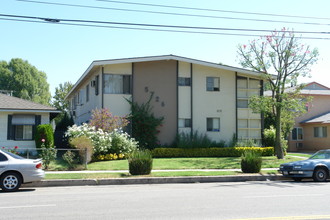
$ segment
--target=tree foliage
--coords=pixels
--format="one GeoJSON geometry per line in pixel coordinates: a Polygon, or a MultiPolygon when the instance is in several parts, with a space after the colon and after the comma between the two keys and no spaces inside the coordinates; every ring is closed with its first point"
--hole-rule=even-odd
{"type": "Polygon", "coordinates": [[[318,53],[318,49],[311,49],[310,46],[300,43],[300,39],[295,36],[294,32],[284,28],[280,31],[273,31],[271,34],[249,42],[248,45],[239,45],[238,50],[238,54],[240,58],[240,64],[246,68],[261,72],[265,80],[269,82],[269,87],[272,94],[268,97],[256,97],[251,101],[258,104],[250,106],[254,109],[265,112],[270,112],[274,115],[275,121],[276,136],[275,147],[275,152],[278,158],[284,158],[284,153],[281,144],[281,133],[283,120],[290,120],[293,122],[295,114],[300,112],[304,103],[296,95],[300,92],[298,87],[290,96],[286,89],[292,85],[295,85],[299,76],[308,76],[310,73],[310,67],[317,61],[318,53]]]}
{"type": "Polygon", "coordinates": [[[14,58],[8,64],[5,60],[0,62],[0,90],[6,90],[13,91],[13,96],[32,101],[38,103],[46,105],[50,104],[51,95],[49,89],[49,85],[47,82],[47,78],[46,74],[30,64],[28,62],[18,58],[14,58]]]}
{"type": "Polygon", "coordinates": [[[69,101],[65,100],[65,98],[72,88],[73,86],[74,85],[70,82],[65,82],[62,84],[61,82],[58,87],[55,88],[55,94],[53,97],[53,106],[62,111],[62,112],[66,112],[69,111],[69,101]]]}

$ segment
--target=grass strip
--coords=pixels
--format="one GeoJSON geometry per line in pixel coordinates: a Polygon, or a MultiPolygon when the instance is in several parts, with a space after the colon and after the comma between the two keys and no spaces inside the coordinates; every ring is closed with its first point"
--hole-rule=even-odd
{"type": "MultiPolygon", "coordinates": [[[[237,171],[183,171],[177,172],[153,172],[149,175],[143,175],[133,176],[128,173],[75,173],[53,174],[46,174],[45,180],[57,179],[92,179],[115,178],[123,178],[150,177],[171,177],[194,176],[214,176],[237,175],[245,175],[241,172],[237,171]]],[[[261,174],[275,174],[278,172],[274,170],[275,171],[262,171],[261,174]]]]}

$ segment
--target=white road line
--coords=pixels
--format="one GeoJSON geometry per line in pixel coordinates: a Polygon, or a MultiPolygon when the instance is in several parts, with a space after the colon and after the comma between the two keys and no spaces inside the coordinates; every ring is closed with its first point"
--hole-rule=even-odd
{"type": "Polygon", "coordinates": [[[0,207],[0,209],[10,209],[25,208],[32,208],[47,207],[54,207],[57,205],[55,204],[50,204],[46,205],[35,205],[19,206],[14,206],[4,207],[0,207]]]}
{"type": "Polygon", "coordinates": [[[301,197],[316,196],[325,196],[325,194],[305,194],[303,195],[273,195],[257,196],[244,196],[244,198],[269,198],[284,197],[301,197]]]}

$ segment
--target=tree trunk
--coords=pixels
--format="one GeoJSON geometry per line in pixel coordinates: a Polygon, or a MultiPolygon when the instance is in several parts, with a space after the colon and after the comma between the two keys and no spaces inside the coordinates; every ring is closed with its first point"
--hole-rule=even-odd
{"type": "Polygon", "coordinates": [[[281,142],[281,116],[282,110],[280,106],[277,106],[276,108],[275,125],[276,129],[275,146],[275,153],[278,159],[282,159],[284,158],[284,154],[281,142]]]}

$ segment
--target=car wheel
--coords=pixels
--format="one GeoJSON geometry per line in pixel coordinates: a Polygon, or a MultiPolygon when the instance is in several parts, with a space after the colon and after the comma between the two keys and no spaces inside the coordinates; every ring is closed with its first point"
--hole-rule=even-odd
{"type": "Polygon", "coordinates": [[[8,192],[13,192],[18,190],[21,185],[22,181],[22,180],[21,176],[19,174],[12,172],[8,172],[10,173],[5,173],[0,179],[0,186],[3,191],[8,192]]]}
{"type": "Polygon", "coordinates": [[[314,170],[313,177],[314,181],[319,182],[325,182],[327,180],[328,176],[329,175],[327,170],[323,168],[318,168],[314,170]]]}
{"type": "Polygon", "coordinates": [[[304,178],[299,177],[293,177],[293,180],[297,182],[303,181],[301,180],[304,178]]]}

